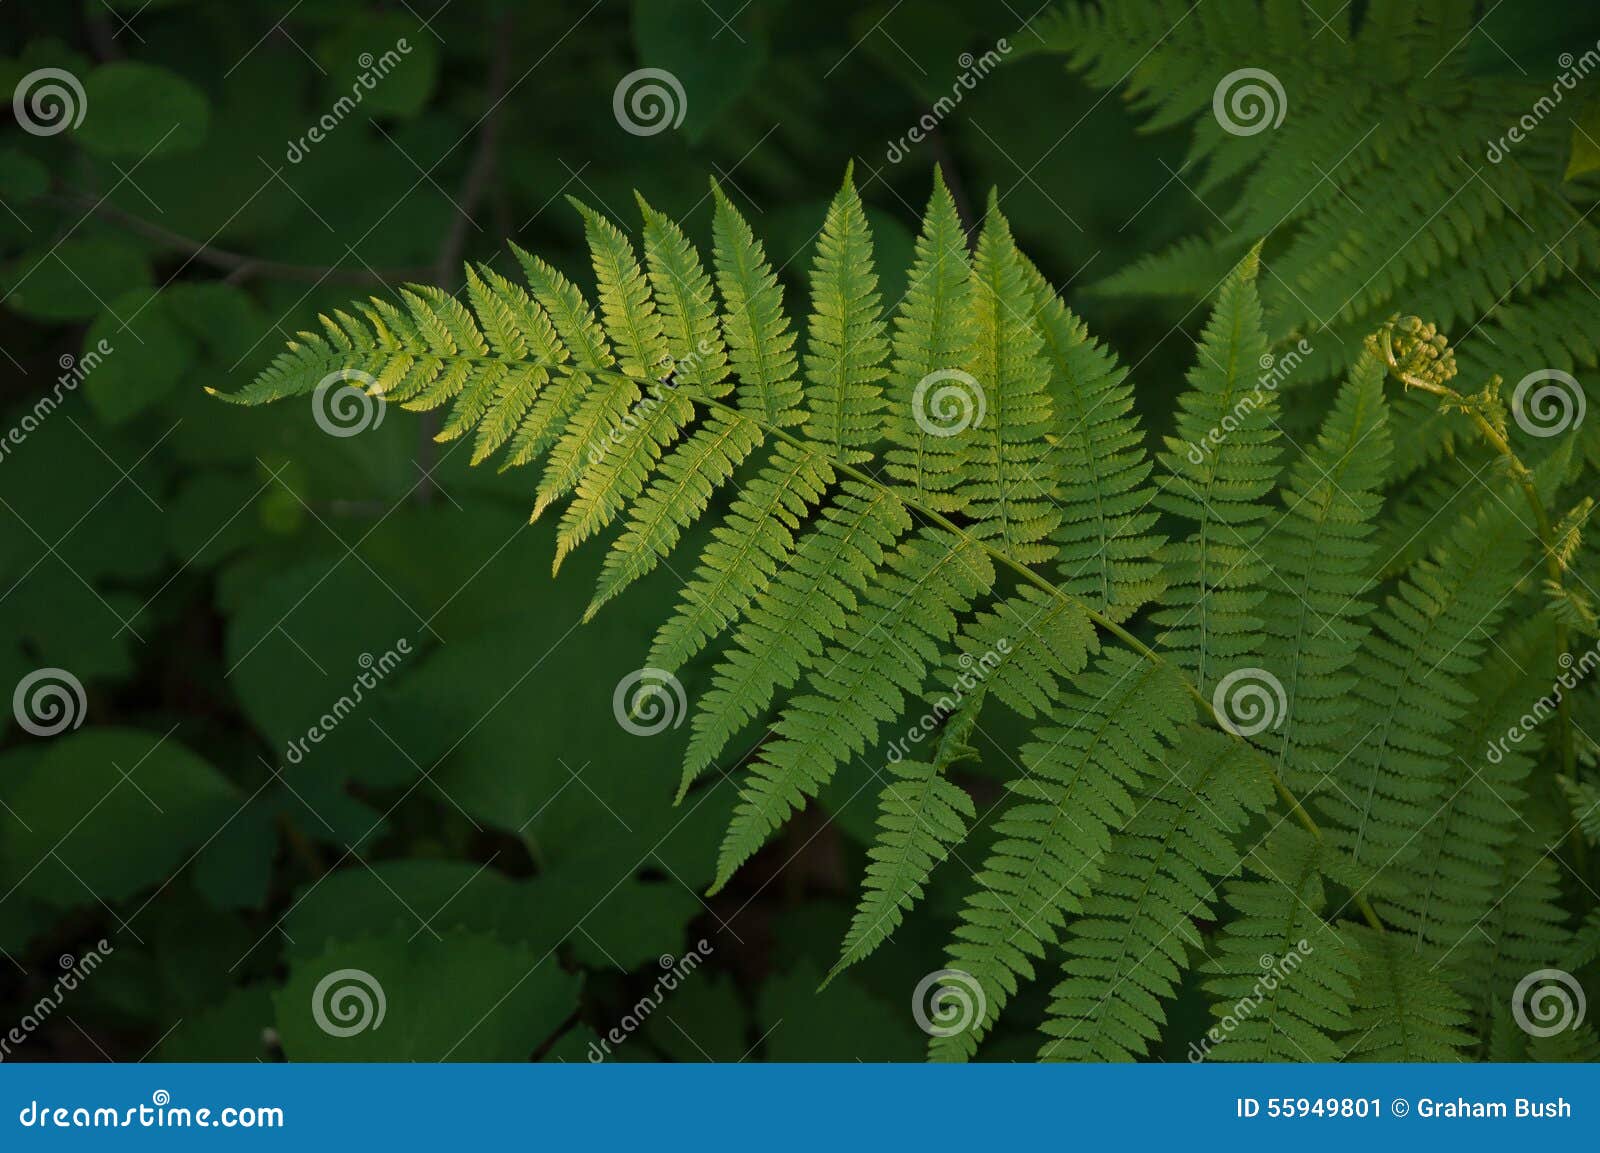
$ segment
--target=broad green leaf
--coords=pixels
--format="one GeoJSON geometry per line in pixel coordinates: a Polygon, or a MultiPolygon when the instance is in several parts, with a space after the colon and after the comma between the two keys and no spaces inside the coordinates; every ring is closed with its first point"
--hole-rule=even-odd
{"type": "Polygon", "coordinates": [[[120,239],[73,237],[58,243],[46,243],[24,252],[0,269],[0,283],[5,307],[25,315],[48,321],[82,320],[96,315],[110,302],[150,282],[150,272],[142,252],[120,239]]]}
{"type": "Polygon", "coordinates": [[[277,1028],[289,1060],[519,1061],[528,1059],[576,1008],[581,978],[563,970],[556,957],[479,934],[449,933],[438,939],[426,933],[409,940],[409,934],[342,941],[315,957],[297,960],[285,985],[274,996],[277,1028]]]}
{"type": "Polygon", "coordinates": [[[176,313],[163,294],[142,288],[115,298],[88,329],[80,362],[85,366],[92,351],[100,358],[84,378],[82,388],[93,408],[106,424],[120,424],[154,407],[173,391],[194,358],[194,345],[189,333],[176,322],[176,313]]]}
{"type": "Polygon", "coordinates": [[[92,71],[83,81],[87,105],[82,123],[73,134],[84,147],[101,156],[137,159],[195,149],[206,139],[210,116],[208,99],[199,88],[175,72],[162,67],[130,61],[117,61],[92,71]]]}
{"type": "Polygon", "coordinates": [[[88,728],[58,736],[41,757],[6,771],[17,775],[5,799],[15,814],[0,845],[0,879],[35,899],[70,909],[126,900],[171,878],[237,811],[244,798],[230,781],[181,743],[181,736],[110,727],[88,728]]]}
{"type": "Polygon", "coordinates": [[[316,54],[327,74],[323,90],[335,123],[348,115],[364,126],[368,116],[417,117],[431,97],[439,68],[439,42],[435,33],[402,9],[377,15],[364,15],[317,42],[316,54]]]}

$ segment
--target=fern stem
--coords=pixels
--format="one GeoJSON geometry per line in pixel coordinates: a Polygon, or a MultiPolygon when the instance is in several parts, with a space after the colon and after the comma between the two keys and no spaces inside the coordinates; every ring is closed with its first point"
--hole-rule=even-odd
{"type": "MultiPolygon", "coordinates": [[[[1463,408],[1484,438],[1506,463],[1532,513],[1544,558],[1547,575],[1558,588],[1564,586],[1564,572],[1557,551],[1553,525],[1535,486],[1533,472],[1516,454],[1505,435],[1478,410],[1463,408]]],[[[1403,370],[1394,358],[1391,327],[1384,330],[1384,352],[1391,374],[1408,388],[1414,388],[1448,400],[1460,400],[1460,394],[1446,386],[1425,380],[1403,370]]],[[[1572,779],[1577,765],[1569,696],[1563,692],[1558,702],[1558,732],[1562,772],[1572,779]]],[[[1568,652],[1569,632],[1567,625],[1558,619],[1555,625],[1555,639],[1558,656],[1568,652]]],[[[1581,837],[1575,840],[1575,854],[1581,854],[1581,837]]]]}

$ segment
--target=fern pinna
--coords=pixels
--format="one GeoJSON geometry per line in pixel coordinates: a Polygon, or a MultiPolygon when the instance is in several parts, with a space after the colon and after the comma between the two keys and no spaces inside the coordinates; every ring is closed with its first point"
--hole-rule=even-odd
{"type": "MultiPolygon", "coordinates": [[[[1050,1059],[1128,1059],[1151,1053],[1179,987],[1199,983],[1218,1005],[1202,1054],[1260,1060],[1466,1056],[1501,1033],[1514,962],[1578,947],[1560,914],[1498,917],[1496,882],[1524,838],[1454,767],[1486,729],[1466,721],[1512,714],[1529,686],[1484,673],[1485,631],[1529,599],[1527,559],[1542,547],[1509,508],[1521,480],[1546,495],[1552,485],[1505,469],[1466,510],[1441,510],[1456,531],[1389,581],[1377,542],[1394,453],[1389,394],[1396,382],[1444,390],[1443,409],[1460,410],[1433,330],[1400,320],[1369,344],[1303,444],[1285,435],[1261,373],[1273,357],[1257,285],[1258,253],[1248,251],[1221,284],[1164,452],[1148,453],[1130,379],[1019,249],[993,198],[972,241],[937,174],[902,299],[883,300],[867,214],[848,174],[817,236],[803,340],[760,239],[715,183],[710,268],[678,225],[640,199],[643,256],[615,220],[579,204],[597,288],[592,298],[546,261],[512,246],[526,283],[469,265],[462,299],[426,286],[326,316],[232,401],[260,405],[346,379],[412,411],[449,406],[439,439],[474,436],[474,459],[541,467],[532,485],[535,518],[560,507],[555,564],[592,537],[611,535],[589,616],[662,562],[697,521],[711,531],[644,661],[668,674],[715,645],[716,659],[693,716],[678,798],[733,769],[741,782],[713,885],[718,889],[840,774],[878,783],[878,833],[834,977],[887,942],[933,884],[966,891],[938,976],[970,997],[963,1028],[930,1028],[934,1058],[971,1058],[1026,982],[1050,978],[1038,1055],[1050,1059]],[[997,802],[962,785],[996,709],[1032,725],[1030,738],[1001,755],[1015,773],[997,802]],[[777,707],[769,732],[746,759],[730,742],[777,707]],[[1491,995],[1474,983],[1485,952],[1497,967],[1491,995]]],[[[1555,812],[1525,747],[1497,779],[1555,812]]],[[[1529,618],[1521,644],[1548,657],[1554,617],[1529,618]]]]}

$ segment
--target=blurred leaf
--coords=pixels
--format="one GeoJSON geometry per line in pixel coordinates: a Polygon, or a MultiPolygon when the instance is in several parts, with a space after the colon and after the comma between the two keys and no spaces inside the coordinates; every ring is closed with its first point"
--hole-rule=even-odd
{"type": "Polygon", "coordinates": [[[701,910],[695,896],[673,882],[647,883],[610,874],[571,872],[565,875],[513,880],[491,868],[464,861],[405,860],[344,867],[304,889],[285,922],[293,956],[313,956],[331,941],[352,936],[400,934],[419,938],[456,931],[481,932],[544,954],[570,941],[584,962],[601,969],[653,967],[661,955],[678,955],[686,950],[685,924],[701,910]]]}
{"type": "Polygon", "coordinates": [[[271,989],[265,984],[252,984],[232,991],[219,1002],[200,1013],[186,1018],[162,1041],[156,1057],[162,1061],[246,1061],[265,1056],[265,1037],[275,1021],[271,989]]]}
{"type": "MultiPolygon", "coordinates": [[[[692,143],[701,141],[767,68],[768,36],[759,11],[738,0],[709,0],[692,4],[669,0],[635,0],[633,30],[639,58],[645,66],[667,70],[682,87],[685,99],[681,129],[692,143]]],[[[658,114],[647,105],[638,120],[654,128],[658,114]]],[[[677,102],[673,96],[667,118],[676,120],[677,102]]]]}
{"type": "MultiPolygon", "coordinates": [[[[582,930],[573,940],[575,958],[593,968],[647,969],[663,958],[675,958],[684,951],[685,925],[702,910],[696,895],[672,879],[653,884],[630,882],[619,884],[601,880],[600,876],[583,874],[565,877],[567,887],[582,891],[581,900],[591,901],[583,916],[582,930]]],[[[552,877],[551,884],[563,884],[562,879],[552,877]]]]}
{"type": "Polygon", "coordinates": [[[74,136],[89,150],[102,156],[138,158],[185,151],[198,147],[205,140],[209,123],[209,104],[204,94],[195,85],[163,67],[122,60],[93,70],[84,81],[88,110],[74,136]]]}
{"type": "Polygon", "coordinates": [[[730,978],[700,970],[680,984],[646,1020],[645,1031],[651,1041],[675,1061],[694,1062],[702,1061],[737,1062],[748,1052],[751,1042],[747,1039],[749,1015],[741,1001],[736,986],[730,978]]]}
{"type": "Polygon", "coordinates": [[[168,516],[164,522],[171,551],[184,566],[210,567],[228,554],[248,544],[260,528],[251,505],[263,488],[265,479],[218,471],[188,481],[168,503],[168,516]]]}
{"type": "MultiPolygon", "coordinates": [[[[14,569],[12,580],[21,579],[25,570],[45,574],[55,585],[81,585],[109,576],[135,580],[155,572],[161,563],[159,478],[149,464],[149,451],[162,433],[135,434],[107,429],[97,423],[70,387],[63,386],[58,407],[33,410],[38,419],[31,424],[18,420],[18,428],[28,430],[23,443],[11,447],[0,467],[0,513],[7,530],[0,534],[0,566],[14,569]]],[[[30,622],[13,621],[22,628],[30,622]]]]}
{"type": "Polygon", "coordinates": [[[297,961],[284,987],[273,996],[284,1053],[292,1060],[410,1060],[503,1061],[526,1060],[576,1007],[580,977],[563,972],[553,959],[479,934],[453,933],[438,941],[427,935],[409,941],[405,935],[340,942],[313,960],[297,961]],[[364,1019],[368,1026],[342,1037],[326,1029],[353,1030],[364,1019]],[[369,998],[370,1012],[351,994],[358,989],[369,998]]]}
{"type": "Polygon", "coordinates": [[[1551,5],[1540,0],[1502,0],[1488,8],[1472,26],[1473,34],[1463,50],[1471,68],[1476,73],[1520,79],[1530,76],[1553,79],[1556,71],[1569,66],[1560,64],[1560,54],[1594,44],[1600,33],[1600,14],[1591,5],[1577,4],[1551,5]]]}
{"type": "Polygon", "coordinates": [[[195,348],[189,335],[174,320],[173,302],[158,290],[138,289],[115,298],[90,327],[85,337],[85,351],[111,349],[84,380],[83,389],[93,408],[107,424],[119,424],[151,408],[173,390],[193,359],[195,348]]]}
{"type": "Polygon", "coordinates": [[[338,938],[396,935],[419,939],[465,931],[525,944],[542,953],[560,943],[557,935],[570,925],[558,926],[551,909],[541,908],[537,885],[512,881],[496,871],[469,862],[417,860],[384,861],[367,868],[352,858],[352,866],[328,874],[300,891],[285,921],[292,956],[303,959],[316,956],[338,938]]]}
{"type": "Polygon", "coordinates": [[[99,313],[108,302],[149,283],[150,275],[144,256],[136,247],[118,240],[74,237],[25,252],[0,270],[0,282],[4,288],[4,303],[17,312],[45,320],[63,321],[86,319],[99,313]]]}
{"type": "Polygon", "coordinates": [[[8,200],[23,201],[41,195],[49,188],[49,171],[35,159],[15,149],[0,150],[0,196],[8,200]]]}
{"type": "Polygon", "coordinates": [[[316,53],[328,76],[324,87],[332,118],[381,116],[413,117],[421,112],[433,90],[438,68],[438,39],[420,21],[402,12],[361,17],[317,42],[316,53]]]}
{"type": "Polygon", "coordinates": [[[763,1048],[768,1061],[851,1061],[920,1060],[924,1038],[913,1023],[909,988],[903,1004],[892,1007],[868,995],[849,974],[837,979],[823,992],[816,992],[824,972],[808,961],[796,966],[790,973],[772,978],[764,985],[759,1001],[758,1022],[765,1038],[763,1048]]]}
{"type": "MultiPolygon", "coordinates": [[[[112,204],[135,216],[151,220],[195,242],[257,251],[283,259],[302,259],[289,253],[292,247],[317,254],[309,263],[321,263],[328,236],[282,161],[288,140],[304,132],[311,115],[300,90],[311,86],[285,70],[282,61],[263,49],[244,58],[218,85],[208,133],[199,147],[180,153],[161,152],[139,162],[129,183],[115,165],[129,168],[128,160],[97,162],[92,186],[107,189],[112,204]]],[[[186,270],[212,278],[214,273],[193,262],[186,270]]],[[[306,285],[297,285],[291,300],[305,295],[306,285]]]]}
{"type": "Polygon", "coordinates": [[[87,728],[55,738],[44,756],[13,768],[8,755],[3,773],[10,783],[5,800],[27,829],[11,828],[0,845],[0,877],[33,897],[65,908],[121,900],[167,879],[236,812],[242,799],[228,780],[171,736],[109,727],[87,728]]]}
{"type": "Polygon", "coordinates": [[[279,840],[272,813],[263,797],[236,816],[224,836],[219,836],[203,849],[194,860],[192,885],[215,909],[260,909],[267,896],[279,840]]]}
{"type": "Polygon", "coordinates": [[[967,6],[948,0],[923,0],[913,8],[890,4],[863,5],[852,17],[852,38],[877,57],[882,68],[898,77],[927,104],[949,95],[957,86],[954,79],[964,70],[960,54],[969,47],[979,54],[993,44],[974,45],[975,31],[967,6]]]}
{"type": "Polygon", "coordinates": [[[269,325],[269,318],[258,303],[245,291],[236,285],[213,281],[176,283],[163,291],[172,317],[213,361],[223,365],[231,364],[260,337],[269,325]]]}
{"type": "Polygon", "coordinates": [[[148,905],[136,906],[139,915],[107,936],[115,950],[74,1002],[95,1007],[98,1016],[157,1021],[160,1032],[225,997],[235,981],[234,968],[260,936],[256,928],[207,906],[183,876],[151,895],[148,905]]]}

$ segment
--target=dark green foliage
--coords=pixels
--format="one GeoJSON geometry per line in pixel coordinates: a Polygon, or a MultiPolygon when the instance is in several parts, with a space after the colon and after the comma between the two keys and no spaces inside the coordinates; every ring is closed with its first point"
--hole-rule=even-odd
{"type": "Polygon", "coordinates": [[[1600,626],[1592,516],[1600,430],[1596,100],[1579,86],[1542,116],[1554,62],[1600,37],[1580,6],[1414,0],[1344,6],[1288,0],[1065,0],[1026,21],[1003,6],[822,0],[804,18],[774,0],[527,6],[460,0],[426,13],[340,0],[295,8],[244,4],[8,8],[5,82],[60,68],[83,80],[87,118],[56,133],[12,132],[1,151],[0,693],[56,681],[82,729],[46,734],[19,704],[0,719],[0,1002],[18,1019],[47,993],[60,955],[114,946],[102,968],[9,1059],[954,1060],[1592,1060],[1594,1027],[1529,1028],[1528,980],[1594,989],[1600,969],[1600,626]],[[628,126],[622,88],[637,68],[668,69],[685,94],[682,125],[628,126]],[[1282,122],[1232,132],[1222,84],[1248,64],[1282,86],[1282,122]],[[384,1028],[341,1034],[316,1016],[326,979],[349,974],[387,1006],[384,1028]],[[1529,381],[1593,411],[1551,430],[1528,420],[1529,381]],[[393,69],[344,113],[358,65],[394,46],[393,69]],[[697,969],[660,998],[662,973],[697,969]]]}

